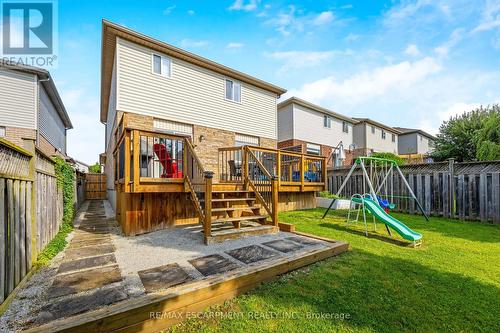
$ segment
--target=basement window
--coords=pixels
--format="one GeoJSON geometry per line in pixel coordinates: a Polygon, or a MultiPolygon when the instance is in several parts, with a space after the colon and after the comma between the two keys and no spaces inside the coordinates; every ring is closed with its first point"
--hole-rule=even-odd
{"type": "Polygon", "coordinates": [[[241,102],[241,84],[238,82],[229,79],[225,79],[225,99],[228,100],[236,102],[241,102]]]}

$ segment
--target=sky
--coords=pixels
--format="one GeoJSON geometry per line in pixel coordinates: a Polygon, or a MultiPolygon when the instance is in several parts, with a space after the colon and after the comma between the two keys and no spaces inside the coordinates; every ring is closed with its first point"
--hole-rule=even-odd
{"type": "Polygon", "coordinates": [[[68,132],[68,155],[92,165],[98,160],[98,154],[104,151],[104,125],[99,122],[101,23],[103,18],[169,43],[287,89],[287,94],[280,99],[296,96],[351,117],[367,117],[391,126],[418,128],[435,134],[442,122],[451,116],[484,105],[500,102],[500,0],[330,1],[270,1],[260,0],[196,1],[84,1],[58,0],[59,47],[58,68],[50,70],[75,128],[68,132]]]}

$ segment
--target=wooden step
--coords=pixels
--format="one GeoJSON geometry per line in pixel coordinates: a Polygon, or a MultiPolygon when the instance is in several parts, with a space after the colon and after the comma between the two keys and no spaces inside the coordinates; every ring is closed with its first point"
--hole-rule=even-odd
{"type": "Polygon", "coordinates": [[[249,193],[254,191],[244,190],[213,190],[212,193],[225,193],[229,194],[234,193],[249,193]]]}
{"type": "Polygon", "coordinates": [[[212,220],[212,223],[225,222],[234,222],[247,221],[256,220],[267,219],[269,215],[254,215],[250,216],[233,217],[223,218],[216,218],[212,220]]]}
{"type": "MultiPolygon", "coordinates": [[[[210,200],[213,202],[227,202],[250,201],[254,201],[257,199],[254,197],[250,197],[252,198],[220,198],[210,200]]],[[[199,201],[204,201],[204,199],[202,199],[199,201]]]]}
{"type": "Polygon", "coordinates": [[[248,210],[259,209],[262,207],[256,206],[248,206],[246,207],[230,207],[216,208],[212,208],[212,212],[221,212],[229,211],[248,210]]]}

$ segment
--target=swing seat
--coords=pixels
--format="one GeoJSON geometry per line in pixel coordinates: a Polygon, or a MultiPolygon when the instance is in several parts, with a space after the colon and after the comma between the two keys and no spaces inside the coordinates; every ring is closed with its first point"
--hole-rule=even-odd
{"type": "Polygon", "coordinates": [[[382,208],[389,208],[387,209],[392,210],[394,209],[396,205],[392,203],[390,203],[386,200],[383,199],[379,196],[377,196],[377,200],[379,204],[382,208]]]}

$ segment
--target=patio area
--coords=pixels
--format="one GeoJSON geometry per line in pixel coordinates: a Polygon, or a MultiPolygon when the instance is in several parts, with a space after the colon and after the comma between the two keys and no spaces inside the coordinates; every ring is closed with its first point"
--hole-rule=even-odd
{"type": "MultiPolygon", "coordinates": [[[[149,329],[161,329],[181,321],[182,317],[150,318],[150,311],[174,312],[200,311],[206,306],[223,302],[281,274],[343,252],[348,249],[346,243],[324,240],[288,232],[284,232],[240,238],[206,246],[203,240],[203,227],[198,224],[172,228],[133,237],[124,237],[113,218],[111,209],[106,201],[95,200],[86,204],[75,222],[75,230],[68,238],[69,245],[53,262],[51,266],[36,273],[13,302],[0,321],[1,328],[7,331],[28,330],[35,332],[56,331],[115,331],[126,325],[147,325],[149,329]],[[116,318],[127,318],[126,324],[116,318]]],[[[224,224],[214,226],[223,230],[224,224]]]]}

